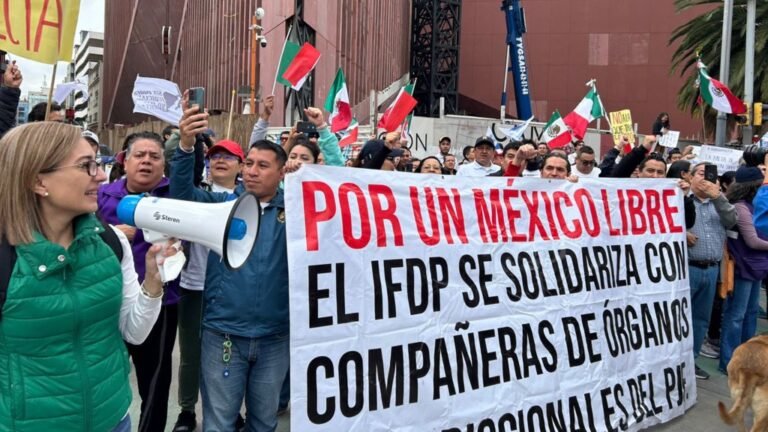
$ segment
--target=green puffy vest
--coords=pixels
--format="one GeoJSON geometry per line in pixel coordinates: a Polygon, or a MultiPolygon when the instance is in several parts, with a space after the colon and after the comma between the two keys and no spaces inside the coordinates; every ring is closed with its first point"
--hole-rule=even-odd
{"type": "Polygon", "coordinates": [[[120,264],[112,250],[98,235],[104,228],[92,214],[75,219],[75,238],[68,250],[46,240],[36,232],[34,242],[16,247],[17,259],[8,288],[7,298],[0,321],[0,431],[65,431],[104,432],[112,430],[127,413],[132,397],[128,376],[130,370],[127,353],[119,328],[119,317],[122,300],[122,276],[120,264]]]}

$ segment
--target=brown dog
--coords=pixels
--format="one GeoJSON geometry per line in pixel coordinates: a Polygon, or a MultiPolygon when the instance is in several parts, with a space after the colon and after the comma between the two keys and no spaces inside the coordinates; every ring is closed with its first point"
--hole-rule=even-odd
{"type": "Polygon", "coordinates": [[[751,406],[754,414],[754,422],[751,432],[758,432],[768,431],[768,336],[756,336],[740,346],[735,350],[732,358],[727,368],[728,374],[728,380],[733,406],[728,411],[723,403],[719,401],[719,413],[724,422],[729,425],[734,425],[738,423],[739,431],[746,432],[746,426],[744,420],[744,414],[747,408],[751,406]]]}

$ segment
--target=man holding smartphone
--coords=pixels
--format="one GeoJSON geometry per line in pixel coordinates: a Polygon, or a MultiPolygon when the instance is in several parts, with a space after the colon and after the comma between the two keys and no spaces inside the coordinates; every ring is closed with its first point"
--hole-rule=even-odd
{"type": "MultiPolygon", "coordinates": [[[[253,193],[261,203],[259,234],[252,252],[238,272],[227,269],[219,256],[209,254],[206,271],[201,347],[201,389],[203,404],[203,430],[232,431],[245,398],[246,404],[246,429],[255,432],[272,432],[277,426],[278,399],[288,367],[289,350],[288,323],[288,274],[283,193],[279,188],[287,155],[281,146],[263,139],[252,143],[246,155],[242,171],[243,183],[237,186],[232,194],[210,192],[195,188],[193,184],[194,150],[195,135],[208,128],[208,116],[194,106],[185,110],[180,125],[182,139],[172,161],[171,176],[171,197],[178,199],[201,202],[225,202],[247,192],[253,193]]],[[[184,99],[185,107],[189,96],[185,92],[184,99]]]]}
{"type": "MultiPolygon", "coordinates": [[[[708,329],[718,276],[726,238],[726,230],[732,228],[736,223],[736,209],[721,192],[716,176],[713,180],[710,173],[709,179],[706,173],[714,168],[716,174],[717,167],[707,162],[697,164],[692,170],[691,189],[697,217],[693,226],[687,232],[689,268],[689,278],[691,301],[694,358],[698,357],[708,329]]],[[[695,365],[695,374],[697,379],[708,379],[710,374],[695,365]]]]}

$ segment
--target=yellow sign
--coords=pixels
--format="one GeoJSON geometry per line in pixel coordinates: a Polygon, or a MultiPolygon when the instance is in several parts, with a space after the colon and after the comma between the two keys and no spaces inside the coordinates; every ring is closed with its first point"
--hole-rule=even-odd
{"type": "Polygon", "coordinates": [[[19,56],[43,63],[52,64],[58,61],[72,61],[74,36],[79,12],[80,0],[0,0],[2,7],[0,11],[0,49],[19,56]]]}
{"type": "Polygon", "coordinates": [[[621,142],[622,136],[626,135],[629,139],[630,143],[634,144],[636,140],[630,110],[626,109],[615,112],[610,112],[611,129],[615,144],[617,145],[621,142]]]}

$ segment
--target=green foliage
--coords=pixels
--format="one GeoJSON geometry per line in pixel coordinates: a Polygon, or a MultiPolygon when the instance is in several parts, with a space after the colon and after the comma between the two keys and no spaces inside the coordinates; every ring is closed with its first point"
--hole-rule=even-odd
{"type": "MultiPolygon", "coordinates": [[[[701,116],[701,107],[697,105],[698,89],[694,86],[697,77],[696,54],[700,53],[702,61],[707,65],[710,76],[719,79],[723,13],[723,0],[675,0],[675,4],[679,12],[694,8],[702,9],[703,13],[687,23],[675,29],[668,43],[680,42],[673,55],[670,73],[677,73],[688,78],[678,94],[678,108],[701,116]]],[[[746,0],[734,0],[730,65],[730,76],[727,85],[738,97],[743,97],[744,91],[746,24],[746,0]]],[[[768,44],[768,1],[757,0],[757,8],[755,46],[755,74],[754,101],[763,101],[763,96],[768,97],[768,56],[761,55],[768,44]]]]}

